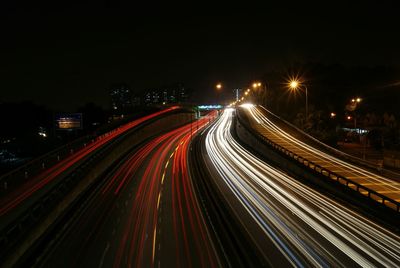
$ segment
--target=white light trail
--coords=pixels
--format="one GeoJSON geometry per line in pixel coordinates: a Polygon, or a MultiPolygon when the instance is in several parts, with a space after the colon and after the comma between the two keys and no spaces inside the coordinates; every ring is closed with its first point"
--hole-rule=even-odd
{"type": "Polygon", "coordinates": [[[229,190],[237,197],[239,204],[244,207],[248,214],[243,216],[251,217],[263,232],[281,252],[293,266],[305,266],[309,265],[321,267],[334,266],[345,266],[351,263],[356,263],[364,267],[378,266],[395,267],[400,265],[400,237],[396,235],[331,199],[302,184],[295,179],[265,163],[248,152],[232,138],[230,131],[234,109],[226,109],[217,123],[211,128],[206,137],[206,148],[208,156],[229,190]]]}
{"type": "Polygon", "coordinates": [[[356,166],[341,160],[333,156],[323,152],[295,138],[283,130],[266,117],[255,107],[244,107],[248,111],[255,121],[263,127],[270,135],[274,136],[279,139],[282,139],[294,145],[303,151],[305,155],[311,154],[319,158],[320,160],[329,162],[334,164],[336,168],[346,173],[351,172],[353,176],[358,177],[363,177],[363,180],[370,183],[378,183],[382,186],[382,190],[385,189],[391,191],[400,191],[400,184],[382,176],[372,173],[367,170],[356,166]]]}

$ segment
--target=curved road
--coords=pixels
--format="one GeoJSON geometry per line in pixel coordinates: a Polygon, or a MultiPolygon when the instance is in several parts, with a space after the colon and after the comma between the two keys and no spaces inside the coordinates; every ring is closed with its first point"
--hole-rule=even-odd
{"type": "Polygon", "coordinates": [[[301,267],[306,266],[341,267],[359,266],[366,267],[400,267],[400,237],[341,204],[304,185],[285,173],[272,167],[249,153],[232,138],[230,131],[234,109],[226,109],[216,124],[210,128],[205,140],[205,147],[206,151],[203,157],[208,158],[212,164],[207,168],[216,170],[219,175],[215,181],[226,202],[236,211],[236,215],[256,246],[272,266],[282,267],[291,266],[301,267]]]}
{"type": "MultiPolygon", "coordinates": [[[[31,178],[21,185],[0,198],[0,217],[8,217],[8,214],[18,214],[31,204],[36,195],[44,195],[47,190],[55,185],[62,175],[76,167],[75,165],[84,160],[94,152],[124,133],[146,121],[179,108],[177,105],[163,110],[140,118],[132,121],[98,137],[86,146],[75,152],[69,156],[35,176],[36,177],[31,178]]],[[[1,221],[0,225],[2,228],[5,223],[1,221]]]]}
{"type": "Polygon", "coordinates": [[[112,171],[82,204],[47,248],[40,258],[35,261],[36,266],[47,267],[212,267],[221,266],[206,224],[201,212],[186,164],[189,144],[193,134],[200,130],[210,122],[206,117],[155,138],[128,156],[118,165],[112,171]]]}
{"type": "MultiPolygon", "coordinates": [[[[357,166],[344,161],[336,157],[326,153],[296,138],[289,133],[285,132],[280,126],[275,123],[258,107],[251,105],[246,105],[238,109],[241,109],[245,112],[249,119],[251,126],[261,134],[269,139],[273,142],[280,145],[290,151],[299,155],[312,162],[340,175],[388,197],[397,202],[400,202],[400,182],[379,175],[357,166]]],[[[380,202],[382,202],[382,198],[371,194],[371,197],[380,202]]],[[[361,194],[368,195],[367,190],[360,190],[361,194]]],[[[394,208],[391,203],[386,203],[387,206],[394,208]]]]}

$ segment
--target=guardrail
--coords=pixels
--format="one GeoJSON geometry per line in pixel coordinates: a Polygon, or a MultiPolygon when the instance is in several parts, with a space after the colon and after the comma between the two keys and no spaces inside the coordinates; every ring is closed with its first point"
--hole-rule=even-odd
{"type": "Polygon", "coordinates": [[[381,174],[384,173],[400,179],[400,174],[384,168],[382,166],[378,165],[357,157],[350,155],[328,145],[322,142],[300,129],[296,126],[268,110],[264,106],[259,105],[259,107],[272,116],[283,122],[288,126],[294,129],[302,135],[316,143],[320,146],[326,150],[347,161],[349,161],[355,164],[363,166],[373,170],[381,174]]]}
{"type": "Polygon", "coordinates": [[[400,212],[400,203],[384,195],[377,192],[354,181],[329,170],[301,156],[296,154],[280,145],[275,143],[259,133],[252,128],[245,120],[241,118],[240,113],[236,113],[237,115],[235,118],[240,124],[242,126],[257,139],[267,145],[271,148],[279,152],[283,155],[296,161],[306,167],[309,168],[323,176],[332,180],[334,180],[338,183],[347,187],[385,206],[395,210],[395,211],[400,212]]]}
{"type": "MultiPolygon", "coordinates": [[[[39,157],[34,159],[11,171],[0,176],[0,195],[5,194],[12,189],[16,187],[47,169],[53,166],[80,150],[94,142],[106,137],[119,129],[123,125],[130,121],[124,120],[117,125],[115,124],[110,125],[102,129],[98,135],[88,135],[80,138],[67,144],[57,148],[39,157]],[[109,128],[113,126],[113,130],[109,128]]],[[[172,112],[187,111],[185,108],[181,108],[172,111],[172,112]]],[[[129,120],[133,120],[132,116],[129,120]]]]}
{"type": "Polygon", "coordinates": [[[118,139],[112,141],[105,146],[99,149],[88,159],[87,159],[69,174],[53,187],[48,193],[37,200],[25,210],[25,212],[11,222],[4,228],[1,230],[0,237],[0,247],[3,249],[0,255],[1,260],[25,234],[46,216],[48,212],[56,206],[71,190],[75,186],[79,183],[81,177],[85,174],[94,166],[98,159],[102,158],[117,141],[118,139]]]}
{"type": "MultiPolygon", "coordinates": [[[[109,154],[113,150],[128,136],[135,132],[139,132],[145,127],[166,116],[168,116],[187,110],[175,110],[165,114],[149,119],[130,129],[96,150],[89,156],[84,158],[81,163],[52,187],[44,194],[27,207],[22,213],[14,218],[0,230],[0,248],[2,249],[0,252],[0,267],[3,258],[9,253],[12,248],[16,246],[19,241],[34,227],[44,219],[53,208],[63,200],[67,194],[71,192],[74,188],[88,172],[95,167],[98,162],[109,154]]],[[[109,132],[103,135],[109,135],[112,133],[109,132]]],[[[182,123],[177,121],[178,125],[182,123]]]]}
{"type": "Polygon", "coordinates": [[[14,187],[23,181],[37,174],[61,161],[75,152],[83,148],[89,144],[93,142],[101,136],[88,135],[62,146],[55,149],[39,157],[34,159],[23,165],[5,174],[0,177],[0,193],[7,192],[9,189],[14,187]]]}

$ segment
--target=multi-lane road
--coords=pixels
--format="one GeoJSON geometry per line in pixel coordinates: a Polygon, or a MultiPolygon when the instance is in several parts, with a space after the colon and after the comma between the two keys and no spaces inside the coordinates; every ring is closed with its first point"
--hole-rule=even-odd
{"type": "Polygon", "coordinates": [[[82,204],[65,224],[63,228],[35,261],[37,266],[50,267],[190,267],[219,267],[219,260],[193,188],[187,165],[188,146],[193,136],[209,123],[209,118],[205,117],[194,122],[159,136],[153,139],[131,153],[115,167],[82,204]]]}
{"type": "MultiPolygon", "coordinates": [[[[361,167],[351,164],[314,147],[296,138],[283,129],[267,116],[268,113],[256,106],[251,105],[247,105],[239,109],[242,109],[248,117],[252,127],[261,134],[273,142],[298,155],[303,157],[311,162],[316,164],[328,170],[353,181],[395,201],[400,203],[400,182],[379,175],[361,167]]],[[[382,202],[382,197],[371,195],[371,197],[380,202],[382,202]]],[[[368,195],[368,191],[364,190],[360,190],[360,194],[368,195]]],[[[389,206],[392,204],[386,204],[389,206]]]]}
{"type": "MultiPolygon", "coordinates": [[[[110,169],[74,202],[69,211],[58,220],[36,247],[32,248],[18,264],[40,267],[193,267],[249,266],[302,267],[306,266],[341,267],[357,266],[368,267],[400,267],[400,237],[394,232],[312,188],[301,183],[299,179],[291,176],[256,157],[235,140],[231,132],[236,109],[227,108],[214,124],[210,125],[209,117],[204,117],[178,128],[150,138],[135,148],[110,169]],[[191,146],[194,138],[197,138],[193,152],[191,146]]],[[[271,128],[269,135],[291,136],[270,123],[260,111],[247,105],[246,112],[257,130],[271,128]]],[[[21,188],[23,195],[21,201],[3,207],[4,215],[43,186],[39,180],[30,187],[21,188]]],[[[298,140],[291,140],[285,144],[304,150],[311,150],[298,140]]],[[[107,143],[106,136],[87,149],[107,143]]],[[[43,185],[51,182],[52,175],[44,174],[43,185]]],[[[347,172],[356,168],[342,167],[347,172]]],[[[59,172],[56,165],[53,172],[59,172]]],[[[210,115],[216,117],[216,112],[210,115]]]]}
{"type": "MultiPolygon", "coordinates": [[[[120,127],[98,137],[86,146],[73,153],[53,166],[50,167],[32,178],[27,179],[25,182],[18,187],[9,191],[0,198],[0,217],[7,217],[7,214],[12,213],[17,214],[27,206],[32,203],[30,199],[36,195],[43,194],[47,189],[52,187],[60,177],[63,174],[73,169],[75,165],[89,156],[94,152],[112,141],[119,136],[146,121],[177,109],[179,107],[176,106],[145,116],[130,122],[120,127]]],[[[1,227],[5,222],[6,221],[1,221],[1,227]]]]}
{"type": "Polygon", "coordinates": [[[234,209],[236,216],[256,246],[270,265],[282,267],[291,266],[321,266],[346,267],[359,265],[365,267],[398,267],[400,263],[400,237],[354,211],[335,201],[304,185],[294,178],[262,161],[244,149],[232,136],[230,131],[234,109],[227,109],[215,125],[209,131],[205,139],[205,157],[210,159],[212,164],[207,168],[216,170],[215,182],[228,205],[234,209]]]}

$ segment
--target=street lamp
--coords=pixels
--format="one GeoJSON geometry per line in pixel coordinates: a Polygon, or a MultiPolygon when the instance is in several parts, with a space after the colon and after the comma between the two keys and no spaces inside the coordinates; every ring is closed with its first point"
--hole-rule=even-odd
{"type": "Polygon", "coordinates": [[[350,106],[350,110],[354,112],[354,127],[357,132],[357,113],[356,111],[359,104],[361,103],[362,99],[363,98],[357,97],[352,99],[351,100],[352,105],[350,106]]]}
{"type": "Polygon", "coordinates": [[[359,97],[355,98],[354,98],[350,101],[353,103],[359,103],[363,100],[359,97]]]}
{"type": "Polygon", "coordinates": [[[289,88],[296,89],[298,87],[299,83],[298,81],[291,81],[289,86],[291,87],[289,88]]]}
{"type": "Polygon", "coordinates": [[[253,88],[256,89],[261,87],[262,85],[262,83],[258,82],[254,82],[252,85],[253,88]]]}
{"type": "Polygon", "coordinates": [[[258,93],[259,96],[257,97],[261,98],[261,103],[264,105],[266,105],[266,99],[264,101],[264,95],[265,97],[266,98],[266,88],[265,84],[263,88],[262,88],[263,84],[260,82],[254,82],[252,85],[252,86],[254,89],[255,90],[260,88],[263,89],[263,91],[259,92],[258,93]]]}
{"type": "Polygon", "coordinates": [[[302,84],[297,80],[291,80],[289,84],[289,88],[292,90],[296,90],[302,86],[303,85],[305,89],[306,104],[305,108],[306,114],[306,121],[308,118],[308,90],[306,85],[302,84]]]}
{"type": "Polygon", "coordinates": [[[216,86],[217,91],[218,90],[222,89],[222,84],[220,83],[219,82],[216,86]]]}
{"type": "Polygon", "coordinates": [[[356,132],[357,130],[357,117],[354,115],[353,117],[349,115],[348,117],[347,115],[347,120],[349,120],[349,121],[353,119],[355,120],[353,120],[354,124],[354,128],[356,132]]]}

